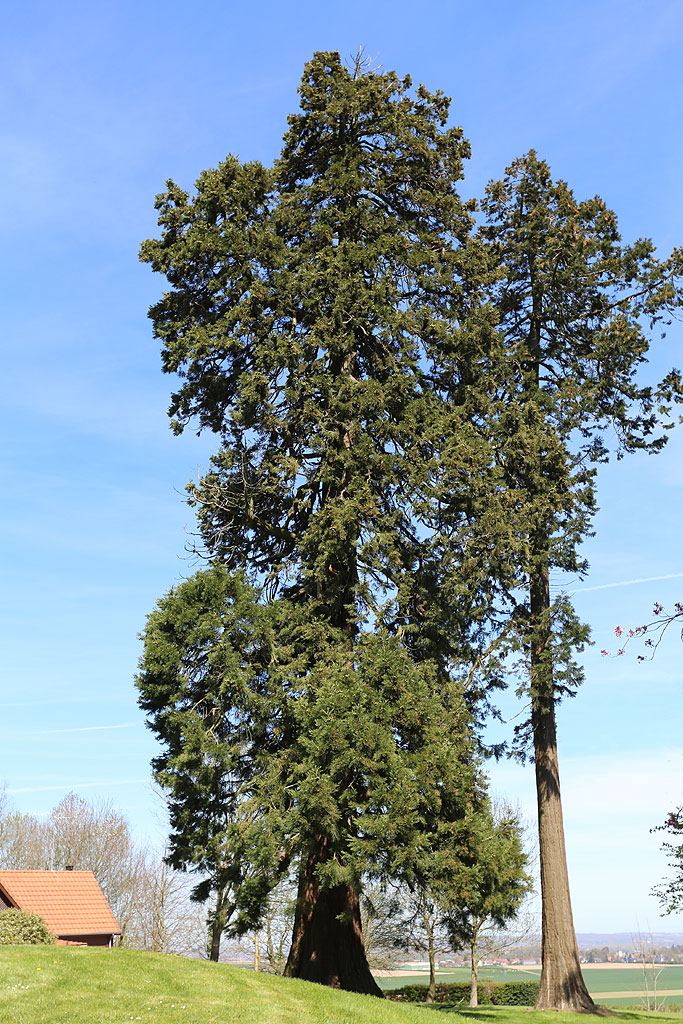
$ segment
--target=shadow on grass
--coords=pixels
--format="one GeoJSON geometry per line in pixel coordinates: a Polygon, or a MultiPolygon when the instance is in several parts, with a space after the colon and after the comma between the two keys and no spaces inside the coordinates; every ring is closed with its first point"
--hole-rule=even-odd
{"type": "Polygon", "coordinates": [[[484,1007],[475,1009],[464,1006],[462,1003],[440,1003],[426,1004],[422,1003],[412,1005],[418,1005],[423,1009],[438,1012],[446,1012],[454,1014],[466,1015],[468,1019],[476,1020],[480,1020],[485,1022],[495,1020],[500,1024],[500,1015],[496,1015],[495,1011],[492,1012],[492,1008],[484,1007]]]}
{"type": "MultiPolygon", "coordinates": [[[[501,1007],[488,1007],[471,1008],[461,1003],[439,1003],[427,1004],[421,1003],[411,1005],[418,1006],[423,1010],[456,1014],[473,1021],[479,1021],[483,1024],[500,1024],[501,1018],[501,1007]]],[[[633,1008],[623,1009],[616,1007],[609,1008],[600,1006],[601,1014],[580,1014],[586,1018],[605,1015],[604,1011],[624,1022],[639,1022],[643,1024],[644,1019],[656,1021],[659,1015],[667,1016],[667,1008],[662,1011],[639,1011],[633,1008]]],[[[535,1011],[533,1007],[516,1007],[516,1009],[532,1015],[531,1020],[536,1013],[545,1014],[555,1013],[552,1011],[535,1011]]],[[[571,1016],[580,1016],[572,1012],[571,1016]]]]}
{"type": "Polygon", "coordinates": [[[664,1017],[677,1017],[683,1014],[683,1006],[679,1007],[676,1003],[673,1007],[665,1005],[656,1009],[649,1009],[644,1006],[639,1006],[631,1004],[622,1005],[608,1004],[608,1007],[615,1016],[625,1021],[641,1021],[645,1018],[655,1020],[664,1017]]]}

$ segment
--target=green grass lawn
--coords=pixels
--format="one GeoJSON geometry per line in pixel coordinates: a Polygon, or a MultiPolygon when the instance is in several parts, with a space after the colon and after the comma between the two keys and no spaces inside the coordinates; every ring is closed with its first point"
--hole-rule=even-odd
{"type": "Polygon", "coordinates": [[[424,1012],[415,1007],[403,1007],[373,998],[333,991],[317,985],[268,976],[225,965],[127,950],[22,947],[0,947],[0,1023],[5,1024],[123,1024],[138,1020],[148,1024],[332,1024],[413,1024],[424,1019],[424,1012]]]}
{"type": "MultiPolygon", "coordinates": [[[[442,1016],[449,1011],[390,1003],[376,999],[330,990],[317,985],[259,974],[228,966],[132,951],[37,947],[0,947],[0,1024],[128,1024],[131,1020],[150,1024],[406,1024],[427,1023],[435,1012],[442,1016]]],[[[475,1011],[462,1010],[456,1015],[478,1024],[529,1024],[529,1009],[506,1007],[485,1007],[475,1011]]],[[[681,1016],[627,1012],[618,1017],[629,1024],[644,1024],[652,1019],[664,1024],[681,1024],[681,1016]]],[[[533,1024],[586,1024],[586,1017],[572,1014],[533,1013],[533,1024]]]]}

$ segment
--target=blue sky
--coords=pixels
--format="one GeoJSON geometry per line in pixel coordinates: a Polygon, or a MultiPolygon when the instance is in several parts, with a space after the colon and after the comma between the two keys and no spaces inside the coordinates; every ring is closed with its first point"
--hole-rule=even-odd
{"type": "MultiPolygon", "coordinates": [[[[137,636],[158,597],[195,566],[185,553],[193,518],[182,500],[184,484],[206,466],[212,439],[172,436],[165,417],[172,380],[164,376],[146,312],[164,284],[136,259],[139,242],[156,231],[153,198],[170,176],[185,188],[229,152],[269,162],[276,156],[304,63],[315,50],[364,51],[383,65],[453,96],[452,121],[462,124],[474,150],[462,194],[473,195],[532,145],[581,198],[599,193],[618,214],[624,238],[651,236],[664,253],[683,241],[683,205],[680,200],[683,7],[675,0],[563,2],[360,2],[230,4],[209,0],[195,10],[181,3],[28,3],[6,9],[0,48],[0,167],[2,319],[3,553],[3,682],[0,694],[0,775],[19,809],[44,814],[71,788],[90,799],[112,799],[142,835],[160,836],[148,769],[155,747],[137,708],[132,680],[140,650],[137,636]]],[[[645,622],[655,599],[670,605],[683,594],[680,517],[683,500],[683,439],[679,430],[662,456],[629,458],[602,471],[595,537],[585,545],[592,569],[584,581],[555,581],[575,589],[577,609],[592,627],[596,646],[585,657],[587,680],[578,697],[560,709],[560,751],[575,919],[578,930],[683,930],[683,917],[661,919],[648,892],[666,870],[657,837],[648,832],[683,793],[681,639],[670,635],[653,663],[600,658],[599,648],[614,648],[613,628],[645,622]]],[[[505,764],[492,768],[492,787],[533,814],[532,769],[505,764]]],[[[683,331],[678,323],[652,356],[652,378],[683,362],[683,331]]],[[[510,699],[504,712],[510,718],[520,710],[510,699]]]]}

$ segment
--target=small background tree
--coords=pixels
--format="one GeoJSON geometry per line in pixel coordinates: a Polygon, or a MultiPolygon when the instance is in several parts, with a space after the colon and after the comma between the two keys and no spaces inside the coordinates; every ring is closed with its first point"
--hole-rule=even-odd
{"type": "Polygon", "coordinates": [[[296,903],[296,886],[288,879],[283,879],[269,894],[261,918],[261,924],[230,945],[227,949],[250,953],[253,958],[254,969],[280,975],[284,973],[291,940],[296,903]]]}
{"type": "Polygon", "coordinates": [[[426,953],[429,966],[429,980],[425,1002],[430,1003],[434,1001],[436,989],[436,966],[438,954],[448,952],[452,947],[451,940],[443,921],[443,909],[439,899],[423,876],[421,880],[413,883],[412,887],[403,891],[401,900],[402,912],[399,924],[402,935],[401,947],[414,950],[421,953],[426,953]]]}
{"type": "Polygon", "coordinates": [[[408,949],[407,939],[401,918],[398,912],[399,898],[395,887],[371,881],[367,881],[364,885],[361,901],[361,910],[363,933],[368,961],[373,971],[390,969],[395,965],[399,949],[408,949]]]}
{"type": "Polygon", "coordinates": [[[476,836],[477,847],[472,865],[460,872],[457,891],[443,891],[444,919],[453,949],[468,948],[471,968],[470,1007],[478,1007],[478,973],[482,958],[511,943],[500,935],[516,916],[533,887],[532,877],[526,872],[528,857],[523,847],[522,830],[518,816],[506,804],[500,804],[486,817],[482,815],[481,827],[476,836]]]}

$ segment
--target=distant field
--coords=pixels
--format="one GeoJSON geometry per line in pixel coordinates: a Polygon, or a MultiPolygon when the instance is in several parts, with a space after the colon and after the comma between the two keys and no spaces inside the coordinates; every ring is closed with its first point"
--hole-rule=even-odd
{"type": "MultiPolygon", "coordinates": [[[[533,969],[523,971],[518,971],[512,968],[484,967],[480,971],[480,978],[501,981],[529,980],[529,978],[540,977],[540,966],[536,973],[530,973],[533,969]]],[[[385,977],[377,977],[378,983],[383,990],[387,990],[401,987],[414,981],[418,983],[428,981],[428,976],[418,971],[410,971],[403,976],[385,977]]],[[[444,983],[469,981],[470,973],[467,968],[456,968],[451,970],[437,972],[437,977],[439,981],[444,983]]]]}
{"type": "MultiPolygon", "coordinates": [[[[643,968],[636,966],[584,965],[582,969],[589,991],[597,1002],[607,1002],[614,1005],[637,1005],[645,994],[643,968]]],[[[683,965],[663,965],[657,981],[658,1000],[664,998],[669,1005],[683,1005],[683,965]]],[[[540,977],[540,966],[519,970],[512,968],[486,967],[481,969],[479,977],[499,981],[513,981],[540,977]]],[[[388,977],[378,978],[378,982],[384,990],[398,988],[413,981],[426,983],[427,975],[414,971],[400,977],[388,977]]],[[[457,968],[452,970],[438,972],[438,980],[442,982],[460,982],[469,980],[469,969],[457,968]]],[[[648,968],[647,977],[652,992],[652,970],[648,968]]]]}

